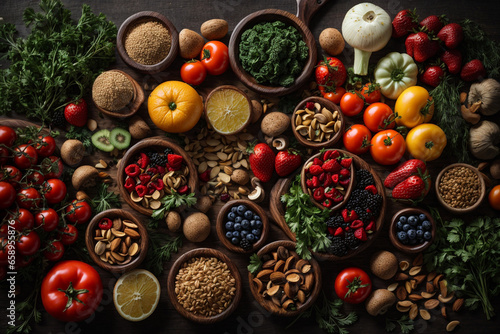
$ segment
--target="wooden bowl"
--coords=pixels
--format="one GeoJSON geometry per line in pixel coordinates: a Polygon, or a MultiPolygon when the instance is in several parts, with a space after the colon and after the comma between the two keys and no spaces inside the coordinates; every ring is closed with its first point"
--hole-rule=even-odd
{"type": "Polygon", "coordinates": [[[478,208],[481,203],[486,195],[486,187],[485,182],[481,174],[478,169],[470,165],[462,163],[454,163],[444,168],[438,175],[436,179],[435,186],[436,193],[438,200],[443,207],[452,213],[456,215],[460,215],[471,212],[478,208]],[[459,208],[455,208],[446,203],[443,198],[439,190],[439,186],[441,179],[447,171],[455,167],[464,167],[468,168],[474,172],[478,176],[478,180],[480,183],[480,195],[476,203],[469,207],[461,209],[459,208]]]}
{"type": "Polygon", "coordinates": [[[139,153],[151,150],[153,151],[157,148],[163,149],[168,148],[172,149],[173,152],[182,156],[189,169],[188,185],[191,192],[197,191],[198,185],[198,175],[197,170],[190,157],[181,147],[169,140],[163,137],[153,137],[151,138],[143,139],[127,150],[120,162],[118,166],[117,179],[118,188],[122,197],[127,203],[131,207],[135,210],[145,215],[149,216],[153,213],[153,209],[146,208],[132,200],[129,193],[124,186],[126,176],[125,171],[125,167],[131,163],[135,157],[139,155],[139,153]]]}
{"type": "Polygon", "coordinates": [[[242,295],[242,282],[240,274],[235,264],[225,255],[221,252],[217,250],[209,248],[196,248],[184,254],[177,259],[170,270],[168,277],[167,292],[171,302],[176,310],[184,317],[192,321],[203,324],[212,324],[220,321],[231,315],[237,307],[242,295]],[[175,289],[176,276],[184,263],[195,257],[215,257],[226,263],[234,278],[236,291],[231,304],[222,312],[216,316],[208,317],[192,314],[194,313],[188,311],[178,302],[175,289]]]}
{"type": "Polygon", "coordinates": [[[217,216],[216,225],[217,236],[224,246],[231,251],[239,253],[254,253],[264,245],[268,235],[269,231],[269,221],[265,211],[257,204],[249,200],[243,199],[236,199],[228,202],[220,209],[217,216]],[[231,208],[239,205],[244,205],[261,217],[262,224],[263,226],[261,235],[258,241],[252,245],[252,248],[246,251],[242,248],[231,243],[225,236],[225,224],[227,221],[226,215],[230,212],[231,208]]]}
{"type": "Polygon", "coordinates": [[[307,26],[311,17],[328,0],[297,0],[298,6],[298,11],[297,16],[285,11],[277,9],[267,9],[255,12],[242,19],[237,25],[232,32],[228,48],[231,68],[238,78],[248,87],[259,94],[266,95],[280,96],[285,95],[297,90],[310,81],[311,74],[312,74],[316,65],[317,53],[316,43],[314,37],[307,26]],[[243,32],[251,28],[257,24],[265,22],[273,22],[275,21],[281,21],[290,26],[295,27],[302,36],[307,45],[309,50],[309,54],[301,74],[297,77],[292,85],[288,87],[276,86],[268,86],[260,84],[249,74],[243,68],[239,59],[239,46],[243,32]]]}
{"type": "Polygon", "coordinates": [[[135,114],[138,110],[144,101],[145,97],[144,92],[142,88],[135,79],[125,72],[118,70],[114,69],[109,71],[111,71],[120,73],[126,76],[131,82],[133,86],[134,92],[133,98],[131,102],[125,107],[117,111],[113,111],[107,110],[101,107],[96,103],[94,99],[93,100],[95,106],[103,113],[109,116],[113,117],[124,118],[129,117],[135,114]]]}
{"type": "Polygon", "coordinates": [[[312,96],[303,100],[298,104],[293,113],[291,119],[292,131],[296,139],[304,146],[315,149],[320,149],[325,148],[332,147],[342,138],[344,131],[345,125],[345,121],[342,113],[340,109],[337,105],[330,101],[326,99],[321,97],[312,96]],[[341,126],[339,130],[334,136],[329,139],[325,141],[320,142],[316,142],[309,140],[301,135],[297,130],[296,121],[297,116],[298,118],[297,111],[299,110],[303,110],[307,102],[319,103],[323,107],[324,107],[333,112],[336,111],[338,112],[338,117],[341,123],[341,126]]]}
{"type": "MultiPolygon", "coordinates": [[[[347,151],[336,149],[341,155],[345,155],[353,157],[353,162],[350,169],[351,175],[351,181],[348,186],[345,192],[344,196],[344,200],[333,207],[329,208],[330,211],[336,211],[343,207],[348,201],[350,196],[353,189],[353,186],[355,182],[355,171],[354,167],[355,167],[354,161],[355,161],[353,154],[347,151]]],[[[301,171],[301,186],[304,193],[308,194],[308,189],[306,185],[306,171],[308,164],[312,163],[315,158],[320,158],[324,153],[317,153],[309,158],[304,164],[301,171]]],[[[320,203],[315,200],[311,195],[310,197],[311,202],[316,206],[321,209],[328,209],[320,203]]]]}
{"type": "MultiPolygon", "coordinates": [[[[306,301],[295,310],[285,310],[275,304],[270,300],[264,298],[253,282],[254,276],[250,271],[248,275],[250,287],[252,294],[259,304],[269,312],[275,315],[291,317],[296,316],[305,311],[313,305],[320,293],[322,280],[321,270],[317,261],[313,257],[309,261],[312,266],[312,270],[315,278],[315,283],[314,287],[306,301]]],[[[277,250],[280,245],[286,248],[290,251],[295,251],[296,246],[295,242],[282,240],[273,242],[265,246],[260,250],[259,250],[257,254],[261,259],[265,254],[269,254],[277,250]]]]}
{"type": "Polygon", "coordinates": [[[148,233],[146,228],[139,220],[139,219],[132,214],[124,210],[118,209],[109,209],[98,214],[91,220],[87,227],[85,237],[86,246],[90,256],[95,263],[100,267],[110,272],[117,273],[121,273],[129,271],[139,266],[145,258],[147,253],[149,242],[148,233]],[[108,262],[103,262],[94,250],[96,242],[94,239],[94,231],[99,228],[98,223],[103,218],[109,218],[112,220],[115,218],[120,218],[130,220],[138,226],[139,234],[141,235],[140,250],[139,255],[132,259],[129,263],[121,265],[106,263],[108,262]]]}
{"type": "Polygon", "coordinates": [[[142,73],[149,74],[155,74],[164,71],[176,58],[178,51],[179,39],[177,30],[171,21],[161,14],[153,11],[141,11],[131,16],[124,21],[118,30],[117,39],[117,49],[120,56],[125,63],[132,68],[142,73]],[[129,28],[134,25],[141,22],[150,21],[150,20],[159,21],[167,28],[171,36],[171,46],[168,54],[165,59],[158,63],[153,65],[146,65],[135,62],[127,53],[125,47],[125,39],[129,28]]]}
{"type": "Polygon", "coordinates": [[[436,232],[436,225],[434,220],[430,213],[422,209],[416,208],[406,208],[397,212],[392,218],[392,219],[389,231],[389,236],[392,243],[397,249],[403,252],[408,253],[415,253],[422,252],[430,246],[434,240],[436,232]],[[418,215],[420,214],[425,214],[432,226],[431,233],[431,240],[425,241],[421,244],[415,245],[405,245],[399,241],[396,234],[397,232],[397,223],[400,217],[401,216],[418,215]]]}

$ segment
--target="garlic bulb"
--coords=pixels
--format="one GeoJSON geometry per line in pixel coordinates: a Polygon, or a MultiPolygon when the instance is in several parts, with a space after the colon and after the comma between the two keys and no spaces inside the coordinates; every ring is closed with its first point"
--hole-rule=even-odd
{"type": "Polygon", "coordinates": [[[472,84],[469,93],[468,102],[471,107],[474,103],[481,103],[478,110],[484,115],[493,115],[500,111],[500,83],[494,79],[489,78],[479,83],[472,84]]]}
{"type": "Polygon", "coordinates": [[[490,121],[485,120],[470,129],[469,147],[471,152],[476,158],[486,160],[492,159],[500,154],[500,147],[497,145],[500,144],[500,128],[497,124],[490,121]]]}

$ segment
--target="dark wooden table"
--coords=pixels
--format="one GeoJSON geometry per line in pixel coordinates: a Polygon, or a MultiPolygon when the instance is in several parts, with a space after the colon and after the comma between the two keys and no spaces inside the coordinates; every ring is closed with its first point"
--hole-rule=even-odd
{"type": "MultiPolygon", "coordinates": [[[[64,324],[43,313],[43,321],[34,328],[35,333],[136,333],[286,333],[323,333],[312,319],[301,319],[288,329],[284,329],[293,319],[270,316],[255,302],[248,287],[247,271],[248,257],[228,252],[217,239],[214,225],[211,234],[205,242],[196,245],[185,241],[181,250],[165,266],[165,271],[159,279],[162,287],[160,303],[151,317],[141,323],[131,323],[121,318],[115,310],[112,299],[112,290],[117,277],[98,268],[105,287],[102,303],[93,317],[79,324],[64,324]],[[232,316],[219,324],[210,326],[194,324],[183,318],[173,309],[166,292],[166,278],[173,261],[183,253],[197,247],[212,247],[223,251],[236,263],[243,277],[243,297],[239,306],[232,316]]],[[[253,1],[231,0],[179,1],[162,1],[140,0],[135,1],[101,0],[89,0],[84,2],[89,4],[94,12],[102,12],[119,27],[127,17],[139,11],[150,10],[162,13],[172,21],[179,31],[186,28],[198,31],[202,22],[214,18],[225,18],[229,23],[229,32],[245,16],[260,9],[277,8],[295,13],[296,5],[293,0],[253,1]]],[[[393,17],[402,9],[417,7],[421,18],[434,14],[446,14],[452,22],[468,18],[482,24],[486,31],[495,39],[500,40],[500,26],[497,18],[500,3],[492,0],[479,2],[463,1],[437,1],[433,0],[411,1],[377,1],[372,1],[381,6],[393,17]]],[[[388,229],[390,218],[402,205],[393,203],[389,199],[385,224],[382,233],[370,248],[353,259],[337,263],[321,262],[324,291],[329,297],[333,296],[332,286],[337,273],[347,266],[359,266],[366,269],[371,254],[380,249],[395,250],[389,242],[388,229]]],[[[337,1],[331,0],[311,19],[310,28],[316,39],[325,27],[334,27],[340,30],[344,14],[359,1],[337,1]]],[[[500,327],[498,316],[488,322],[481,312],[462,311],[458,314],[451,314],[450,319],[460,320],[459,333],[496,333],[500,327]]],[[[6,22],[15,23],[22,36],[29,32],[22,23],[22,12],[27,7],[38,8],[38,0],[1,0],[0,5],[0,14],[6,22]]],[[[128,71],[141,85],[153,86],[167,80],[180,79],[179,71],[182,61],[179,57],[167,71],[154,75],[143,75],[130,69],[118,58],[112,67],[128,71]]],[[[385,317],[370,317],[361,306],[346,305],[345,311],[356,311],[359,316],[358,322],[348,329],[353,333],[385,333],[385,317]]],[[[415,333],[444,333],[447,321],[434,310],[431,321],[417,320],[415,333]]],[[[208,78],[199,90],[204,96],[213,88],[221,84],[235,84],[244,89],[230,71],[222,76],[208,78]]],[[[373,62],[390,51],[404,51],[402,43],[391,41],[385,48],[371,57],[373,62]]],[[[75,18],[79,17],[80,9],[83,2],[66,0],[65,4],[75,18]]],[[[429,164],[433,180],[442,166],[453,162],[440,159],[429,164]]],[[[286,239],[284,233],[273,224],[269,241],[286,239]]],[[[349,46],[339,58],[347,65],[352,65],[353,50],[349,46]]],[[[5,329],[5,296],[0,297],[1,312],[0,329],[5,329]]],[[[374,164],[380,177],[385,177],[391,170],[374,164]]],[[[487,205],[483,204],[476,214],[494,215],[487,205]]],[[[435,195],[432,191],[426,200],[426,204],[437,205],[435,195]]],[[[372,276],[375,287],[386,287],[387,283],[372,276]]],[[[220,203],[208,211],[213,223],[220,203]]],[[[113,120],[106,117],[99,127],[111,126],[113,120]]],[[[147,108],[145,103],[139,111],[140,115],[147,117],[147,108]]],[[[94,163],[102,156],[96,155],[83,162],[94,163]]],[[[407,255],[396,252],[399,259],[410,259],[407,255]]],[[[493,301],[498,313],[500,307],[500,299],[493,301]]],[[[95,117],[97,113],[95,107],[91,105],[91,114],[95,117]]],[[[109,171],[112,176],[116,177],[116,167],[109,171]]],[[[372,164],[371,158],[366,155],[362,157],[372,164]]],[[[400,314],[395,309],[393,315],[399,318],[400,314]]],[[[258,97],[253,93],[246,90],[251,97],[258,97]]],[[[147,218],[137,213],[145,223],[147,218]]],[[[229,42],[229,35],[222,41],[229,42]]],[[[132,210],[125,205],[126,210],[132,210]]]]}

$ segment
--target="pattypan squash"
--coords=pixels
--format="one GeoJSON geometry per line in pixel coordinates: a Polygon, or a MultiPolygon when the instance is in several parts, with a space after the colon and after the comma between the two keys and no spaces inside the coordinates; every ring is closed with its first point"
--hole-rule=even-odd
{"type": "Polygon", "coordinates": [[[397,99],[402,92],[407,88],[413,86],[417,83],[418,67],[409,55],[405,53],[391,52],[381,59],[380,60],[377,65],[374,73],[375,81],[380,85],[381,93],[389,99],[397,99]]]}

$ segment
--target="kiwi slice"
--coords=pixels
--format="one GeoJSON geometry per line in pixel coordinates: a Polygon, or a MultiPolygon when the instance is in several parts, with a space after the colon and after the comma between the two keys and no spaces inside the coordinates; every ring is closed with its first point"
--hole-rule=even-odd
{"type": "Polygon", "coordinates": [[[109,152],[113,151],[114,147],[111,143],[110,140],[110,131],[106,129],[105,129],[98,131],[92,135],[91,139],[94,146],[100,150],[105,152],[109,152]]]}
{"type": "Polygon", "coordinates": [[[120,150],[121,150],[125,149],[129,147],[131,138],[131,134],[126,130],[122,128],[114,128],[110,133],[110,143],[116,148],[120,150]]]}

